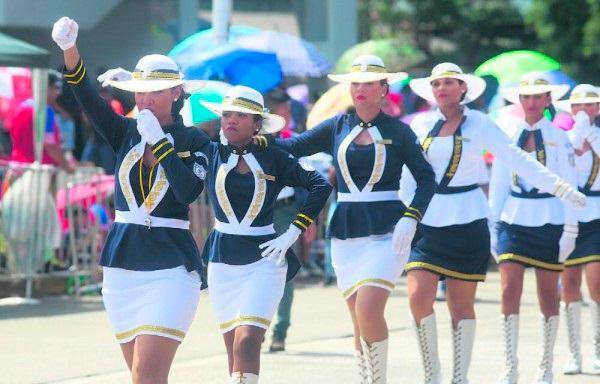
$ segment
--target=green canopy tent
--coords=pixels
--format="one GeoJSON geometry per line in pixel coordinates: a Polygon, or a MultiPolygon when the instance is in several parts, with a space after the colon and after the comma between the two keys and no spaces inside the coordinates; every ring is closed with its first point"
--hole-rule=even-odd
{"type": "Polygon", "coordinates": [[[44,49],[23,41],[4,34],[0,33],[0,66],[23,67],[28,67],[33,69],[32,74],[32,84],[34,103],[34,121],[35,130],[34,141],[35,157],[36,161],[40,162],[42,157],[42,146],[45,127],[46,115],[46,102],[48,67],[49,65],[50,55],[48,51],[44,49]]]}

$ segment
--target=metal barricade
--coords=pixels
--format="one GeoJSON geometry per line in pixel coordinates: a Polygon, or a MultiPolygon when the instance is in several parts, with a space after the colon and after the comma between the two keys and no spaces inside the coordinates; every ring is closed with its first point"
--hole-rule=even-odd
{"type": "Polygon", "coordinates": [[[89,167],[78,168],[72,175],[52,166],[36,164],[5,163],[0,165],[1,188],[0,193],[0,257],[3,261],[0,265],[0,277],[14,280],[25,279],[25,289],[24,296],[27,301],[32,297],[32,285],[34,278],[42,275],[67,276],[72,283],[74,294],[80,295],[84,288],[81,284],[83,276],[93,284],[93,273],[97,262],[98,252],[111,221],[112,213],[110,202],[114,188],[114,177],[103,175],[101,168],[89,167]],[[59,260],[63,265],[59,268],[52,268],[52,260],[59,260]]]}

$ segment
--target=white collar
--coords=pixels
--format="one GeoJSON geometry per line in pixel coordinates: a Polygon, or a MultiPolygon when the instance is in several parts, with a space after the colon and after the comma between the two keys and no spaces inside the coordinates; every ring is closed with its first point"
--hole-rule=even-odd
{"type": "MultiPolygon", "coordinates": [[[[446,121],[446,118],[439,108],[436,108],[434,111],[434,115],[436,119],[436,121],[438,120],[442,120],[446,121]]],[[[461,106],[461,107],[463,110],[463,115],[467,117],[471,114],[472,111],[466,106],[461,106]]]]}
{"type": "Polygon", "coordinates": [[[523,121],[523,128],[526,130],[530,131],[534,131],[540,129],[548,123],[551,123],[544,115],[541,119],[532,125],[531,125],[524,120],[523,121]]]}

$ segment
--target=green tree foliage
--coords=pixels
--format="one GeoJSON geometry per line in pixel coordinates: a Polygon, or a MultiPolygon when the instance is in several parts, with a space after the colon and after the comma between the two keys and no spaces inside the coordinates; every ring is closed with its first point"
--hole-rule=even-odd
{"type": "Polygon", "coordinates": [[[562,65],[563,70],[583,82],[599,82],[600,75],[600,0],[534,0],[526,20],[535,30],[539,41],[538,46],[539,50],[556,58],[562,65]]]}
{"type": "Polygon", "coordinates": [[[361,40],[383,37],[393,37],[400,34],[409,34],[417,47],[427,54],[432,63],[445,59],[452,60],[468,68],[475,66],[486,59],[500,52],[508,50],[530,48],[535,45],[535,37],[532,30],[528,28],[519,10],[507,0],[359,0],[359,24],[361,40]]]}

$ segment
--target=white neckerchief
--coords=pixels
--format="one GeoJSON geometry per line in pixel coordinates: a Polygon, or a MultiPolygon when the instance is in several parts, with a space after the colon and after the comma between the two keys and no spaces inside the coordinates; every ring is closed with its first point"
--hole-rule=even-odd
{"type": "Polygon", "coordinates": [[[266,177],[260,165],[252,153],[243,154],[242,157],[250,169],[254,177],[254,191],[251,203],[241,222],[237,218],[227,195],[225,184],[226,178],[229,172],[235,168],[239,161],[240,155],[232,153],[229,156],[227,163],[222,163],[217,172],[215,183],[216,196],[220,206],[227,218],[229,223],[249,227],[260,212],[264,204],[266,193],[266,177]]]}
{"type": "Polygon", "coordinates": [[[385,167],[386,159],[386,150],[384,141],[377,127],[373,126],[367,129],[373,141],[375,148],[375,160],[372,173],[367,183],[360,191],[353,181],[349,171],[346,156],[347,149],[352,142],[361,132],[364,129],[357,124],[340,144],[337,154],[337,159],[341,175],[349,189],[350,193],[371,192],[373,187],[381,178],[385,167]]]}

